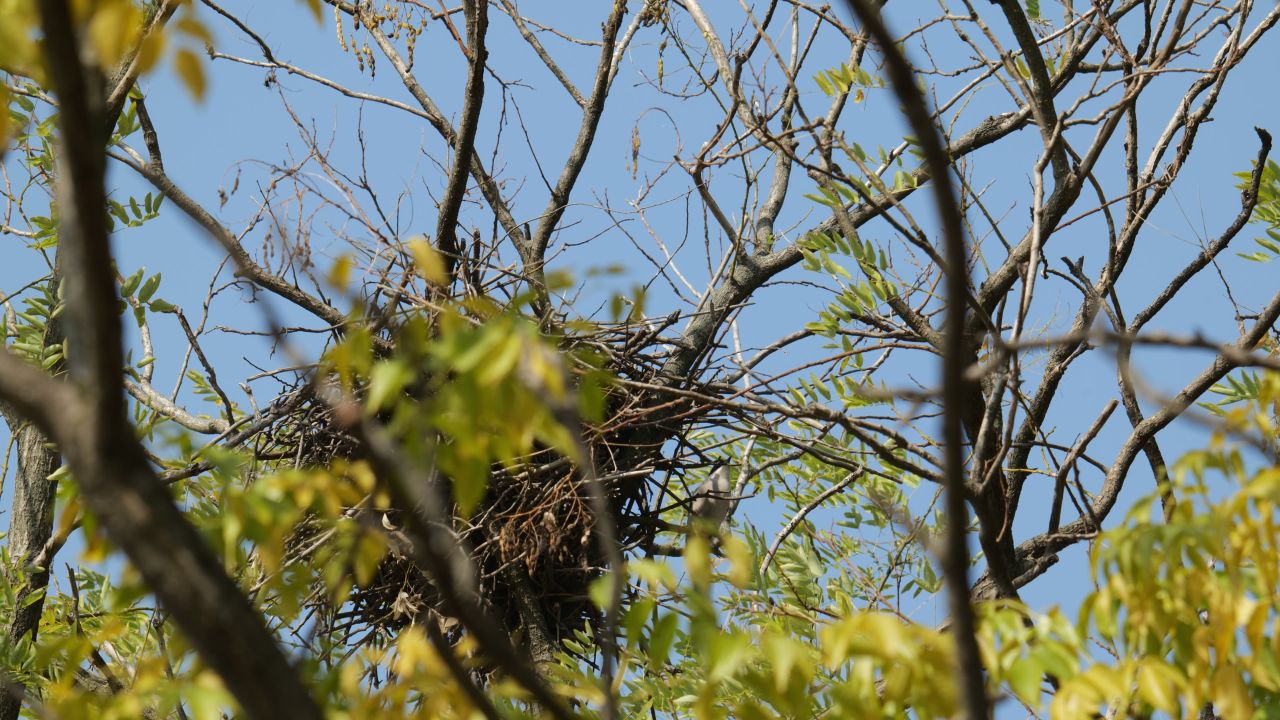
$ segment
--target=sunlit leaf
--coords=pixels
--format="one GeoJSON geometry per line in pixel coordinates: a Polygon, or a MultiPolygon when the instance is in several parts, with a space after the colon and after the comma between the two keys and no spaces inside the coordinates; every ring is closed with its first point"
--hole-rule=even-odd
{"type": "Polygon", "coordinates": [[[432,283],[443,286],[448,283],[448,279],[443,260],[438,252],[424,238],[414,238],[407,243],[411,252],[416,270],[420,276],[432,283]]]}
{"type": "Polygon", "coordinates": [[[183,47],[174,53],[174,68],[188,90],[196,100],[203,100],[206,90],[206,79],[202,62],[194,52],[183,47]]]}
{"type": "Polygon", "coordinates": [[[89,25],[89,37],[103,68],[111,68],[119,64],[126,54],[135,48],[142,34],[142,12],[131,0],[102,0],[96,4],[89,25]]]}

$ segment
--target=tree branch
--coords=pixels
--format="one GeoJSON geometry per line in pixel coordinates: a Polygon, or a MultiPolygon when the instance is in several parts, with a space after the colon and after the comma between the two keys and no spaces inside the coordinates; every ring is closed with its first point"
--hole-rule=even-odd
{"type": "Polygon", "coordinates": [[[465,87],[461,122],[453,142],[454,164],[449,174],[447,187],[440,204],[435,236],[436,243],[443,257],[447,276],[452,280],[460,257],[456,228],[474,151],[474,143],[484,96],[484,81],[485,65],[488,55],[485,45],[488,26],[488,0],[465,0],[470,60],[467,82],[465,87]]]}
{"type": "Polygon", "coordinates": [[[320,718],[319,711],[254,608],[222,569],[221,563],[183,516],[152,470],[128,420],[123,395],[121,328],[106,222],[104,107],[101,94],[80,62],[79,46],[67,0],[41,0],[39,5],[50,77],[61,104],[57,183],[61,250],[65,253],[67,329],[77,348],[69,360],[71,386],[32,377],[38,373],[6,353],[0,355],[0,392],[49,431],[65,453],[86,504],[176,620],[206,662],[218,673],[250,718],[320,718]],[[30,396],[35,387],[52,393],[41,400],[30,396]]]}
{"type": "Polygon", "coordinates": [[[967,255],[962,214],[952,186],[949,167],[951,161],[909,64],[876,10],[864,0],[848,0],[850,7],[881,51],[891,84],[920,146],[932,177],[934,196],[940,219],[946,263],[945,320],[942,366],[944,471],[946,490],[946,527],[942,561],[957,648],[957,660],[962,703],[969,720],[987,720],[989,711],[982,663],[977,644],[975,618],[969,595],[968,509],[964,490],[964,435],[962,405],[970,393],[964,374],[966,351],[965,316],[968,294],[967,255]]]}

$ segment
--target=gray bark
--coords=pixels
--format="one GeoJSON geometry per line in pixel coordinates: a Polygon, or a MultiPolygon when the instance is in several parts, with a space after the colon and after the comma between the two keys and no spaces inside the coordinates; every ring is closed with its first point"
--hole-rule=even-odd
{"type": "MultiPolygon", "coordinates": [[[[61,464],[60,455],[47,433],[24,419],[7,403],[0,406],[4,419],[15,439],[18,461],[7,538],[11,566],[3,569],[12,583],[18,584],[13,613],[6,629],[9,643],[14,643],[28,636],[35,641],[44,605],[44,590],[48,583],[51,557],[41,559],[41,568],[32,566],[52,536],[57,484],[48,478],[61,464]]],[[[10,691],[0,693],[0,720],[17,720],[21,709],[21,683],[6,684],[10,691]]],[[[61,344],[65,338],[60,318],[49,321],[44,340],[45,348],[61,344]]],[[[54,283],[60,276],[60,262],[55,258],[54,283]]],[[[62,362],[50,370],[60,372],[62,362]]]]}
{"type": "MultiPolygon", "coordinates": [[[[29,599],[45,589],[49,578],[48,568],[31,568],[30,563],[37,557],[52,535],[54,502],[56,483],[49,480],[49,475],[59,467],[60,459],[56,451],[50,449],[48,437],[32,424],[9,425],[16,436],[18,463],[11,509],[8,542],[11,566],[5,569],[11,580],[21,584],[16,595],[13,616],[9,619],[7,633],[9,642],[15,642],[29,635],[35,640],[44,603],[43,595],[29,599]]],[[[0,693],[0,720],[16,720],[22,705],[13,692],[0,693]]]]}

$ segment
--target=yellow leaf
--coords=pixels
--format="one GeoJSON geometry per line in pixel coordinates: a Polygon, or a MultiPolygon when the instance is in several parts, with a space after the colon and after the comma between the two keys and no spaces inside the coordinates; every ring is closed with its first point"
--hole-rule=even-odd
{"type": "Polygon", "coordinates": [[[1140,697],[1154,708],[1170,714],[1176,713],[1178,702],[1177,694],[1182,678],[1176,669],[1155,658],[1146,658],[1140,666],[1137,677],[1137,685],[1140,697]]]}
{"type": "Polygon", "coordinates": [[[812,674],[811,664],[806,653],[807,647],[801,645],[792,638],[775,633],[766,633],[761,640],[765,655],[772,666],[773,672],[774,690],[780,694],[785,693],[794,677],[806,683],[812,674]]]}
{"type": "Polygon", "coordinates": [[[588,594],[595,606],[600,609],[607,611],[613,604],[613,592],[615,579],[613,575],[606,573],[589,584],[588,594]]]}
{"type": "Polygon", "coordinates": [[[1216,669],[1210,683],[1211,694],[1215,707],[1225,720],[1249,720],[1253,715],[1255,709],[1245,684],[1236,668],[1228,664],[1223,664],[1216,669]]]}
{"type": "Polygon", "coordinates": [[[198,20],[188,15],[178,19],[173,26],[179,31],[198,40],[203,44],[208,45],[213,45],[213,37],[205,25],[198,20]]]}
{"type": "Polygon", "coordinates": [[[373,491],[376,485],[376,477],[367,462],[362,460],[352,463],[347,469],[346,476],[364,493],[369,493],[373,491]]]}
{"type": "Polygon", "coordinates": [[[497,339],[488,353],[484,363],[478,366],[476,377],[477,382],[483,387],[491,387],[507,377],[526,350],[519,336],[512,334],[507,334],[497,339]]]}
{"type": "Polygon", "coordinates": [[[223,717],[223,710],[232,700],[219,678],[213,672],[201,672],[197,677],[195,682],[189,686],[184,694],[184,700],[190,709],[190,713],[194,720],[210,720],[223,717]]]}
{"type": "Polygon", "coordinates": [[[79,515],[81,507],[81,503],[78,494],[71,497],[64,507],[59,519],[57,533],[58,537],[65,537],[70,534],[73,526],[79,515]]]}
{"type": "Polygon", "coordinates": [[[408,245],[414,261],[415,267],[419,275],[428,281],[438,285],[446,285],[448,280],[443,261],[438,252],[422,237],[409,240],[408,245]]]}
{"type": "Polygon", "coordinates": [[[727,534],[722,541],[722,547],[730,563],[728,578],[731,584],[740,589],[746,589],[750,584],[754,568],[753,557],[747,543],[739,537],[727,534]]]}
{"type": "Polygon", "coordinates": [[[99,563],[106,559],[109,549],[105,535],[100,529],[86,527],[85,538],[85,546],[81,556],[81,561],[86,564],[99,563]]]}
{"type": "Polygon", "coordinates": [[[691,580],[696,587],[706,587],[710,582],[711,576],[710,547],[708,541],[700,534],[695,534],[689,537],[684,552],[685,566],[691,580]]]}
{"type": "Polygon", "coordinates": [[[459,511],[464,517],[468,517],[480,504],[484,497],[487,490],[488,473],[486,462],[478,461],[474,458],[466,458],[463,465],[454,471],[454,499],[458,506],[459,511]]]}
{"type": "Polygon", "coordinates": [[[651,560],[641,558],[628,561],[626,565],[627,570],[635,577],[637,581],[645,583],[651,591],[656,591],[659,587],[673,592],[678,585],[674,574],[668,565],[651,560]]]}
{"type": "Polygon", "coordinates": [[[366,588],[374,578],[388,547],[383,537],[377,533],[363,532],[358,539],[353,559],[353,567],[357,584],[366,588]]]}
{"type": "Polygon", "coordinates": [[[136,62],[141,73],[149,72],[156,64],[162,55],[165,48],[168,35],[161,29],[157,29],[143,38],[139,48],[136,62]]]}
{"type": "Polygon", "coordinates": [[[419,664],[427,661],[434,653],[424,633],[420,628],[412,626],[400,635],[396,644],[396,654],[392,666],[397,675],[408,677],[414,676],[419,664]]]}
{"type": "Polygon", "coordinates": [[[707,650],[707,670],[708,688],[714,689],[717,681],[730,677],[744,664],[752,650],[751,638],[740,632],[719,632],[711,636],[707,650]]]}
{"type": "Polygon", "coordinates": [[[202,100],[206,89],[206,80],[202,64],[198,56],[191,50],[184,48],[176,51],[174,60],[176,71],[195,99],[202,100]]]}
{"type": "Polygon", "coordinates": [[[116,65],[136,46],[142,32],[142,19],[140,10],[129,0],[117,0],[110,2],[99,2],[89,22],[88,34],[102,67],[109,68],[116,65]]]}
{"type": "Polygon", "coordinates": [[[23,74],[28,74],[36,63],[36,48],[32,38],[32,32],[38,24],[33,4],[28,0],[0,0],[0,18],[4,18],[0,25],[0,67],[8,71],[17,71],[23,74]]]}
{"type": "Polygon", "coordinates": [[[346,291],[349,284],[353,261],[350,255],[344,253],[335,261],[328,274],[328,281],[334,287],[342,291],[346,291]]]}
{"type": "Polygon", "coordinates": [[[363,668],[359,663],[353,662],[347,662],[342,665],[339,674],[338,686],[343,695],[350,697],[356,697],[363,693],[361,683],[361,679],[363,668]]]}

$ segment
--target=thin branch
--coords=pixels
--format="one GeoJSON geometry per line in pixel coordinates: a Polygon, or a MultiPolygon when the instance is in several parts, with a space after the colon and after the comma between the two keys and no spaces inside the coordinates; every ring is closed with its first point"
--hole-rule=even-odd
{"type": "Polygon", "coordinates": [[[950,159],[909,64],[876,10],[865,0],[848,0],[848,4],[883,54],[887,74],[920,147],[933,180],[933,189],[943,235],[946,279],[943,369],[943,427],[946,527],[942,561],[957,648],[957,660],[962,703],[969,720],[986,720],[989,713],[982,662],[976,639],[975,618],[969,595],[968,511],[964,491],[964,434],[961,411],[969,390],[964,374],[965,341],[965,313],[968,295],[967,256],[963,220],[949,172],[950,159]]]}
{"type": "Polygon", "coordinates": [[[453,152],[454,164],[449,174],[447,187],[440,204],[435,236],[436,243],[443,257],[447,276],[453,280],[460,255],[456,226],[469,174],[481,109],[483,104],[485,64],[488,56],[485,44],[488,27],[488,0],[465,0],[470,62],[463,102],[462,119],[454,139],[453,152]]]}
{"type": "Polygon", "coordinates": [[[592,90],[583,113],[578,133],[539,222],[522,253],[527,264],[534,268],[536,276],[541,277],[541,268],[550,239],[566,209],[569,197],[594,142],[595,133],[609,93],[615,45],[626,9],[626,0],[615,0],[602,32],[603,41],[592,90]]]}
{"type": "MultiPolygon", "coordinates": [[[[1054,493],[1051,508],[1048,532],[1053,533],[1058,530],[1063,497],[1067,478],[1074,466],[1077,459],[1084,453],[1088,445],[1101,430],[1117,406],[1119,401],[1112,399],[1107,404],[1082,437],[1076,442],[1063,460],[1055,478],[1054,493]]],[[[1094,531],[1100,531],[1096,518],[1091,518],[1094,522],[1094,531]]],[[[1082,493],[1081,502],[1087,502],[1082,493]]]]}
{"type": "Polygon", "coordinates": [[[857,473],[848,473],[843,479],[825,490],[795,513],[789,522],[776,534],[767,551],[759,567],[758,573],[761,577],[765,576],[769,566],[782,544],[800,525],[809,514],[827,500],[840,492],[854,481],[862,476],[857,473]]]}

